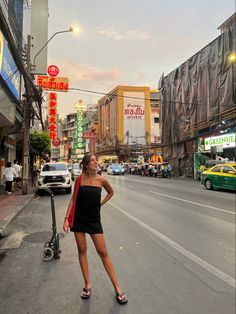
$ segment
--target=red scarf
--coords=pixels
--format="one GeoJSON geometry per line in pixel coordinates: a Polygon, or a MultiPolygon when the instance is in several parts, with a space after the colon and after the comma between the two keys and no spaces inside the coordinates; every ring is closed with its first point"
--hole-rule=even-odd
{"type": "Polygon", "coordinates": [[[70,211],[69,212],[68,219],[70,229],[72,227],[74,223],[74,219],[75,207],[78,194],[79,188],[80,188],[82,175],[81,174],[76,182],[76,186],[75,184],[73,195],[69,204],[70,211]]]}

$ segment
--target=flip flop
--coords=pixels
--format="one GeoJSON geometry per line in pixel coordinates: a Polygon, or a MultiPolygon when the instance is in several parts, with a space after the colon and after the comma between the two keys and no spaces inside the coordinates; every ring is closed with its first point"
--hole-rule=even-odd
{"type": "Polygon", "coordinates": [[[117,291],[116,296],[117,302],[122,305],[126,304],[128,301],[128,300],[125,295],[124,292],[118,293],[117,291]],[[122,298],[123,297],[125,298],[122,298]]]}
{"type": "Polygon", "coordinates": [[[91,294],[91,288],[86,289],[88,288],[83,288],[81,295],[80,295],[82,299],[89,299],[91,294]]]}

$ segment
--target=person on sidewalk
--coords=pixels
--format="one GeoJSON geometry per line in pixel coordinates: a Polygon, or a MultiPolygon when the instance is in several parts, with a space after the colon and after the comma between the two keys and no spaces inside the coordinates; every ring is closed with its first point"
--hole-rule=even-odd
{"type": "Polygon", "coordinates": [[[171,178],[172,176],[172,166],[170,162],[169,162],[167,166],[167,177],[171,178]]]}
{"type": "Polygon", "coordinates": [[[11,165],[11,162],[7,162],[6,168],[5,169],[3,173],[3,181],[5,181],[6,187],[5,185],[5,190],[7,194],[12,194],[12,184],[15,177],[16,179],[17,175],[17,174],[15,170],[11,165]]]}
{"type": "Polygon", "coordinates": [[[19,165],[17,160],[14,160],[13,166],[12,166],[15,170],[17,174],[17,176],[14,180],[16,187],[16,188],[20,189],[21,187],[20,183],[21,181],[21,173],[22,167],[19,165]]]}
{"type": "Polygon", "coordinates": [[[109,276],[115,290],[116,299],[119,304],[126,304],[128,300],[119,285],[112,262],[107,250],[100,218],[100,209],[114,194],[112,187],[105,177],[96,173],[98,163],[95,155],[91,154],[86,154],[81,163],[83,171],[80,177],[76,180],[73,194],[67,210],[63,226],[65,232],[71,231],[74,232],[75,238],[77,244],[79,256],[79,260],[85,283],[85,286],[82,291],[81,296],[82,299],[88,299],[91,294],[91,283],[89,274],[87,252],[86,233],[89,234],[101,259],[105,269],[109,276]],[[107,194],[101,201],[101,191],[103,187],[106,190],[107,194]]]}

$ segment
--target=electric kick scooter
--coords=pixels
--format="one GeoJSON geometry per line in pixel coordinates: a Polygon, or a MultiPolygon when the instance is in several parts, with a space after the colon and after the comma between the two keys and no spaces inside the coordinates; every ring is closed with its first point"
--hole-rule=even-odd
{"type": "Polygon", "coordinates": [[[50,241],[46,242],[42,251],[41,256],[44,261],[48,261],[53,259],[60,259],[60,254],[61,252],[59,242],[59,234],[57,233],[56,222],[55,208],[54,199],[54,195],[52,191],[49,188],[45,187],[44,190],[48,192],[51,198],[51,203],[52,223],[52,230],[53,232],[50,241]]]}

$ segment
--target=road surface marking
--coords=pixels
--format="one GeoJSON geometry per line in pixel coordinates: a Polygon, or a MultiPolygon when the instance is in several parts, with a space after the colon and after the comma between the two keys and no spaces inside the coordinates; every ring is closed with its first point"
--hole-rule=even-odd
{"type": "Polygon", "coordinates": [[[153,191],[148,191],[151,193],[159,195],[170,198],[175,199],[180,201],[189,203],[200,206],[212,209],[219,211],[228,213],[234,215],[235,215],[235,212],[228,211],[223,209],[212,206],[207,205],[195,202],[180,198],[165,194],[160,193],[153,191]]]}
{"type": "Polygon", "coordinates": [[[119,207],[114,204],[110,202],[109,202],[113,207],[117,209],[132,220],[156,236],[169,245],[182,254],[190,259],[197,264],[228,284],[234,288],[235,288],[235,279],[227,274],[208,263],[193,253],[187,250],[183,247],[166,236],[155,229],[151,227],[139,219],[128,213],[119,207]]]}

